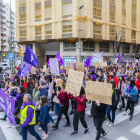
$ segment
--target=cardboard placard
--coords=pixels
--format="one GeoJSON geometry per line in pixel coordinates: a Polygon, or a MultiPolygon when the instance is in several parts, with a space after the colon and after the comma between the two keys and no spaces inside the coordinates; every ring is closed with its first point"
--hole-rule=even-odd
{"type": "Polygon", "coordinates": [[[98,67],[100,67],[100,63],[98,62],[93,62],[93,66],[98,67]]]}
{"type": "Polygon", "coordinates": [[[47,65],[43,65],[43,72],[45,72],[47,68],[47,65]]]}
{"type": "Polygon", "coordinates": [[[48,68],[45,72],[45,74],[50,75],[49,73],[50,71],[48,68]]]}
{"type": "Polygon", "coordinates": [[[57,96],[54,96],[53,101],[54,102],[60,104],[60,102],[57,96]]]}
{"type": "Polygon", "coordinates": [[[71,63],[66,63],[66,76],[68,74],[69,70],[69,69],[73,69],[74,71],[73,62],[69,62],[71,63]]]}
{"type": "Polygon", "coordinates": [[[65,91],[70,92],[72,94],[77,94],[75,95],[79,96],[82,84],[84,75],[84,72],[81,72],[70,69],[69,72],[66,86],[65,91]]]}
{"type": "Polygon", "coordinates": [[[35,74],[35,72],[37,69],[36,68],[32,66],[31,69],[31,73],[34,74],[35,74]]]}
{"type": "Polygon", "coordinates": [[[83,72],[84,72],[85,68],[84,63],[80,62],[76,62],[76,70],[83,72]]]}
{"type": "Polygon", "coordinates": [[[103,62],[100,63],[101,67],[106,67],[107,65],[107,61],[103,62]]]}
{"type": "Polygon", "coordinates": [[[50,63],[50,69],[52,74],[55,75],[59,75],[59,68],[58,59],[56,58],[51,58],[49,59],[50,63]]]}
{"type": "Polygon", "coordinates": [[[112,84],[108,83],[98,82],[90,81],[86,81],[86,99],[90,100],[95,101],[98,99],[100,102],[101,103],[112,105],[112,84]]]}
{"type": "Polygon", "coordinates": [[[103,62],[93,62],[93,66],[100,67],[106,67],[107,65],[107,61],[103,62]]]}

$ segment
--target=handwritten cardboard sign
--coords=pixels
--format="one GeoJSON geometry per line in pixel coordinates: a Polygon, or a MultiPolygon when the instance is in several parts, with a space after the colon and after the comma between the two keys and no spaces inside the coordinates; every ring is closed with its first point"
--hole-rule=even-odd
{"type": "Polygon", "coordinates": [[[102,103],[112,105],[112,84],[100,82],[88,81],[86,83],[86,98],[89,100],[96,101],[97,99],[102,103]]]}
{"type": "Polygon", "coordinates": [[[106,67],[107,65],[107,61],[103,62],[93,62],[93,66],[100,67],[106,67]]]}
{"type": "Polygon", "coordinates": [[[36,68],[32,66],[31,69],[31,73],[34,74],[35,74],[35,72],[37,69],[36,68]]]}
{"type": "Polygon", "coordinates": [[[43,72],[45,72],[47,68],[47,65],[43,65],[43,72]]]}
{"type": "Polygon", "coordinates": [[[69,70],[69,69],[73,69],[74,71],[73,62],[69,62],[71,63],[66,63],[66,76],[68,74],[69,70]]]}
{"type": "Polygon", "coordinates": [[[84,68],[84,63],[80,62],[76,62],[76,70],[83,72],[84,72],[85,66],[84,68]]]}
{"type": "Polygon", "coordinates": [[[70,69],[69,72],[66,86],[65,90],[68,92],[72,93],[70,94],[75,94],[75,92],[77,96],[79,96],[82,84],[83,80],[84,72],[81,72],[70,69]]]}
{"type": "Polygon", "coordinates": [[[54,75],[59,75],[59,70],[58,59],[56,58],[51,58],[49,59],[50,61],[50,65],[51,73],[54,75]]]}

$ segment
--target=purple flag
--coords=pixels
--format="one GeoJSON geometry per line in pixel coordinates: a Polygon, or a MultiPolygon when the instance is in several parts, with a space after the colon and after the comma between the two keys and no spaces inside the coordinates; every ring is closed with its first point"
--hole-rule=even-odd
{"type": "Polygon", "coordinates": [[[30,64],[36,68],[37,66],[38,61],[35,55],[28,45],[27,44],[26,50],[24,56],[24,61],[28,63],[29,64],[30,64]]]}
{"type": "Polygon", "coordinates": [[[64,65],[63,64],[63,60],[60,55],[59,50],[55,58],[57,58],[60,66],[64,65]]]}
{"type": "MultiPolygon", "coordinates": [[[[50,70],[50,61],[48,59],[47,65],[49,68],[50,70]]],[[[50,56],[50,58],[51,58],[51,57],[50,56]]]]}
{"type": "Polygon", "coordinates": [[[134,57],[133,60],[132,65],[134,69],[134,57]]]}
{"type": "Polygon", "coordinates": [[[73,63],[73,66],[75,70],[76,68],[76,63],[73,63]]]}
{"type": "Polygon", "coordinates": [[[64,73],[64,70],[61,70],[61,73],[64,73]]]}
{"type": "Polygon", "coordinates": [[[23,76],[21,72],[21,69],[20,69],[17,74],[21,79],[23,76]]]}
{"type": "Polygon", "coordinates": [[[26,64],[27,63],[24,63],[21,69],[21,76],[22,74],[28,77],[27,69],[26,64]]]}
{"type": "Polygon", "coordinates": [[[31,72],[31,65],[25,62],[24,62],[23,66],[25,63],[25,67],[27,68],[27,71],[31,72]]]}
{"type": "Polygon", "coordinates": [[[85,62],[85,63],[88,69],[89,66],[91,66],[91,55],[85,62]]]}
{"type": "Polygon", "coordinates": [[[119,51],[118,58],[121,63],[121,55],[119,51]]]}
{"type": "Polygon", "coordinates": [[[0,97],[0,108],[4,110],[4,111],[11,123],[13,123],[15,126],[15,117],[13,113],[15,108],[15,102],[14,98],[12,98],[7,95],[6,95],[4,91],[0,89],[0,94],[1,92],[0,97]]]}
{"type": "Polygon", "coordinates": [[[139,61],[139,67],[140,65],[140,59],[139,61]]]}

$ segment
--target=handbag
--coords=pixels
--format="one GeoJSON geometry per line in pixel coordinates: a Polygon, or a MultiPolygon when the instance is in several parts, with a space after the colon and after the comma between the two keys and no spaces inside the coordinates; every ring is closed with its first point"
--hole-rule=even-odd
{"type": "Polygon", "coordinates": [[[60,102],[57,96],[54,96],[53,101],[54,102],[60,104],[60,102]]]}
{"type": "Polygon", "coordinates": [[[129,95],[128,98],[129,101],[133,101],[133,96],[129,95]]]}

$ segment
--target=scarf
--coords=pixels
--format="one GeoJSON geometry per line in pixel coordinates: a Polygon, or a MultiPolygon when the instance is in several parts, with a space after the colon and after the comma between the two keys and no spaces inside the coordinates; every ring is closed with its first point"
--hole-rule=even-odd
{"type": "Polygon", "coordinates": [[[128,93],[130,91],[131,87],[132,86],[128,85],[128,93]]]}
{"type": "Polygon", "coordinates": [[[18,99],[21,94],[22,93],[18,93],[16,96],[16,101],[18,99]]]}
{"type": "Polygon", "coordinates": [[[47,84],[46,85],[40,86],[39,86],[38,90],[40,91],[50,85],[47,84]]]}

